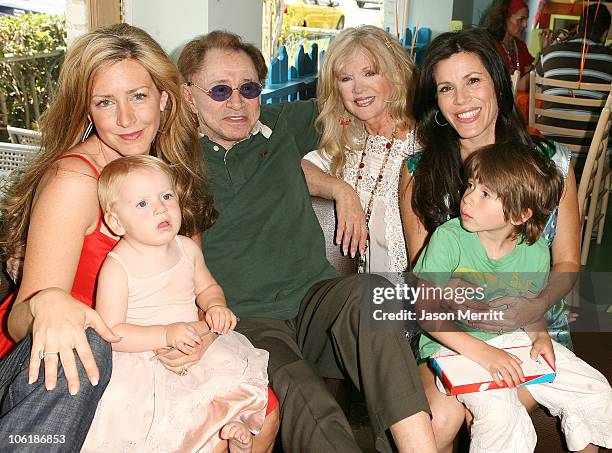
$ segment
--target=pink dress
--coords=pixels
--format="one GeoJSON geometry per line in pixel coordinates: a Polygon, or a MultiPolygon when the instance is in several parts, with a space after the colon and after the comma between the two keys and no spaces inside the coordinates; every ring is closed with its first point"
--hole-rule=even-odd
{"type": "MultiPolygon", "coordinates": [[[[266,411],[268,386],[267,371],[268,352],[254,348],[246,338],[237,332],[232,331],[215,339],[198,363],[189,367],[187,376],[180,376],[164,368],[153,356],[152,352],[130,353],[113,351],[113,373],[109,384],[99,404],[82,452],[209,452],[220,441],[219,430],[230,421],[242,421],[254,433],[258,433],[263,425],[266,411]]],[[[182,253],[180,260],[171,268],[157,275],[147,278],[134,278],[119,256],[113,252],[108,253],[121,264],[127,274],[129,294],[126,323],[138,325],[151,325],[198,320],[194,289],[194,266],[185,254],[180,240],[176,237],[182,253]]]]}

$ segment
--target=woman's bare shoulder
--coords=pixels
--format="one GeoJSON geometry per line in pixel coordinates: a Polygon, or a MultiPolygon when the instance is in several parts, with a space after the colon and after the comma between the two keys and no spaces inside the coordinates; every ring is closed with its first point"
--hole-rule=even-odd
{"type": "Polygon", "coordinates": [[[75,157],[68,157],[59,159],[52,163],[44,174],[37,188],[33,203],[33,212],[46,212],[50,209],[56,212],[62,212],[72,218],[71,213],[77,213],[83,223],[89,226],[97,223],[99,212],[99,205],[97,195],[97,175],[93,168],[83,159],[75,157]]]}

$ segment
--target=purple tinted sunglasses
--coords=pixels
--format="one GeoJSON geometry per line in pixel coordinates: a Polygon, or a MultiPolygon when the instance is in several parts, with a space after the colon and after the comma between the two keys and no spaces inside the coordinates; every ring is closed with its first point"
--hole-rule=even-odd
{"type": "Polygon", "coordinates": [[[222,102],[230,98],[234,90],[238,90],[241,96],[246,99],[256,99],[261,93],[263,88],[261,84],[254,81],[246,82],[236,88],[233,88],[224,84],[215,85],[209,91],[203,88],[190,81],[186,83],[189,86],[193,86],[202,91],[215,101],[222,102]]]}

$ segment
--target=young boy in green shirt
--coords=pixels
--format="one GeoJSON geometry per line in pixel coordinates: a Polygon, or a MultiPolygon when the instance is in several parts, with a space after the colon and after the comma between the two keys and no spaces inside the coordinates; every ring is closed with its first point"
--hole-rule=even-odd
{"type": "MultiPolygon", "coordinates": [[[[437,229],[413,270],[418,276],[438,286],[446,285],[452,277],[459,277],[483,289],[484,303],[500,295],[524,295],[528,292],[537,293],[544,288],[550,267],[550,258],[548,246],[540,236],[550,215],[557,207],[563,191],[563,178],[549,159],[523,144],[501,143],[486,147],[470,155],[465,162],[465,174],[468,182],[461,204],[461,218],[448,221],[437,229]]],[[[536,442],[536,435],[528,413],[518,400],[516,386],[524,381],[520,359],[501,349],[516,346],[532,345],[531,357],[536,358],[540,353],[557,371],[555,382],[528,386],[528,390],[537,401],[562,418],[562,426],[570,450],[580,450],[592,444],[610,447],[612,443],[612,391],[605,377],[562,345],[552,341],[543,321],[506,334],[483,332],[462,324],[421,322],[428,333],[422,335],[419,346],[421,357],[440,356],[455,351],[474,361],[490,372],[493,379],[500,385],[504,379],[510,388],[458,395],[457,397],[474,415],[470,452],[533,452],[536,442]]],[[[428,311],[427,300],[417,302],[417,312],[423,318],[428,311]]]]}

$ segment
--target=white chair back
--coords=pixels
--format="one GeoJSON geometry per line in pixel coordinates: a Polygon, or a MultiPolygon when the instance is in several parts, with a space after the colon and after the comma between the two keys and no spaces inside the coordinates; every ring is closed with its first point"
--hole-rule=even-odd
{"type": "Polygon", "coordinates": [[[601,234],[603,234],[603,226],[599,226],[600,221],[597,212],[603,198],[607,203],[607,197],[602,197],[601,183],[607,181],[603,177],[609,164],[606,155],[612,120],[609,107],[605,107],[602,111],[588,152],[578,189],[578,202],[580,215],[582,239],[581,246],[581,265],[587,264],[593,227],[602,228],[601,234]]]}
{"type": "Polygon", "coordinates": [[[0,142],[0,171],[3,175],[7,175],[14,170],[28,162],[40,150],[39,146],[24,145],[11,143],[6,143],[0,142]]]}
{"type": "Polygon", "coordinates": [[[552,136],[554,140],[565,145],[575,153],[587,153],[590,147],[589,143],[594,136],[593,127],[606,103],[606,96],[602,95],[601,99],[580,96],[580,90],[592,92],[610,93],[612,89],[612,84],[581,83],[541,77],[531,70],[530,77],[529,102],[529,127],[536,129],[547,136],[552,136]],[[543,87],[549,88],[553,92],[566,92],[573,95],[549,94],[543,93],[543,87]],[[555,108],[541,108],[537,105],[541,102],[556,106],[555,108]],[[573,125],[570,127],[562,127],[550,124],[554,122],[573,125]],[[563,110],[574,110],[577,112],[569,112],[563,110]]]}
{"type": "Polygon", "coordinates": [[[9,136],[10,141],[15,144],[29,145],[36,146],[40,146],[41,142],[41,133],[37,131],[9,126],[7,126],[7,129],[9,136]]]}

